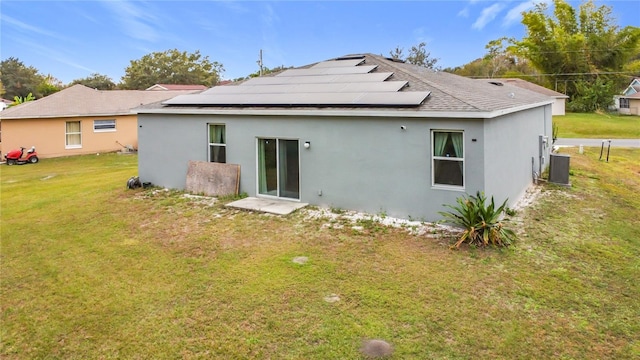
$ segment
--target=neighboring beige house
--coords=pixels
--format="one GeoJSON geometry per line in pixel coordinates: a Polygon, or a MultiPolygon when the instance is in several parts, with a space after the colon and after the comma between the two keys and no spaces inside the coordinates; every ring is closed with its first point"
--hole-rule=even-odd
{"type": "Polygon", "coordinates": [[[619,104],[619,110],[618,108],[620,114],[631,115],[636,115],[636,116],[640,115],[640,93],[636,93],[627,96],[623,95],[618,98],[619,104]]]}
{"type": "Polygon", "coordinates": [[[565,105],[566,101],[569,97],[566,95],[544,87],[518,78],[502,78],[498,79],[479,79],[485,81],[490,80],[495,82],[513,86],[536,92],[554,99],[554,103],[552,105],[552,115],[565,115],[565,105]]]}
{"type": "Polygon", "coordinates": [[[198,91],[152,91],[130,90],[97,90],[81,85],[75,85],[49,96],[3,110],[0,114],[2,126],[2,150],[6,152],[11,149],[35,146],[40,157],[44,158],[117,151],[122,150],[124,145],[137,148],[137,115],[130,110],[141,105],[162,101],[184,94],[192,93],[198,91]]]}
{"type": "Polygon", "coordinates": [[[184,90],[194,90],[201,91],[209,88],[204,85],[193,85],[173,84],[156,84],[144,90],[151,91],[161,91],[184,90]]]}
{"type": "Polygon", "coordinates": [[[631,115],[640,115],[640,78],[634,78],[629,85],[623,92],[620,96],[616,97],[616,106],[620,114],[631,115]]]}

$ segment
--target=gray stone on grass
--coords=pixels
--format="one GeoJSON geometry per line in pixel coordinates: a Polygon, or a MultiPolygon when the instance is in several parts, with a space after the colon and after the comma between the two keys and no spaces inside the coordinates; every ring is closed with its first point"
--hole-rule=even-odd
{"type": "Polygon", "coordinates": [[[336,294],[331,294],[324,297],[324,301],[330,303],[334,303],[340,301],[340,297],[336,294]]]}
{"type": "Polygon", "coordinates": [[[379,339],[373,339],[369,340],[365,340],[360,350],[362,354],[370,358],[380,358],[390,356],[393,352],[393,347],[387,342],[383,340],[379,339]]]}
{"type": "Polygon", "coordinates": [[[303,265],[307,263],[308,261],[308,257],[304,256],[300,256],[293,258],[293,260],[292,261],[297,264],[303,265]]]}

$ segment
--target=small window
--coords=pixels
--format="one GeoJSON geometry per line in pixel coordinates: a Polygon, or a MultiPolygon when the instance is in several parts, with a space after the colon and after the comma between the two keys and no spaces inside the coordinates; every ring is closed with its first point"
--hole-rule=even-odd
{"type": "Polygon", "coordinates": [[[209,161],[212,162],[226,163],[226,140],[225,125],[213,124],[209,124],[209,161]]]}
{"type": "Polygon", "coordinates": [[[627,98],[621,98],[619,99],[620,103],[620,108],[628,108],[630,107],[629,103],[629,99],[627,98]]]}
{"type": "Polygon", "coordinates": [[[435,186],[443,186],[464,187],[464,149],[463,132],[459,131],[432,131],[432,184],[435,186]]]}
{"type": "Polygon", "coordinates": [[[66,122],[65,137],[65,148],[69,149],[80,148],[82,147],[81,121],[72,121],[70,122],[66,122]]]}
{"type": "Polygon", "coordinates": [[[116,120],[94,120],[94,132],[111,132],[116,131],[116,120]]]}

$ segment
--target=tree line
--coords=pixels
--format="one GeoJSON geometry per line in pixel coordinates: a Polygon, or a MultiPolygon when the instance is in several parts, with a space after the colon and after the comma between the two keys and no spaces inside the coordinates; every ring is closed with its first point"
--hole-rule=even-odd
{"type": "Polygon", "coordinates": [[[484,57],[475,60],[463,66],[445,70],[461,75],[471,77],[515,77],[536,83],[569,96],[568,110],[578,112],[592,112],[598,110],[607,110],[613,103],[613,96],[619,94],[634,77],[640,76],[640,28],[635,26],[619,27],[612,15],[612,8],[604,5],[597,7],[592,0],[583,2],[576,9],[563,0],[554,0],[552,13],[547,3],[540,2],[532,10],[524,12],[522,22],[525,28],[525,35],[522,39],[502,38],[491,41],[486,46],[487,52],[484,57]]]}
{"type": "Polygon", "coordinates": [[[42,75],[35,67],[26,65],[17,58],[10,57],[0,62],[0,97],[14,99],[18,102],[28,98],[32,99],[44,97],[70,86],[78,84],[101,90],[125,89],[130,90],[143,90],[155,84],[183,84],[213,86],[219,82],[224,71],[223,65],[215,61],[211,61],[208,56],[203,56],[198,50],[193,53],[173,49],[160,52],[155,52],[148,54],[137,60],[132,60],[125,70],[125,74],[117,85],[108,75],[95,73],[84,78],[76,79],[67,85],[50,75],[42,75]]]}
{"type": "MultiPolygon", "coordinates": [[[[525,28],[525,36],[521,39],[503,37],[490,41],[485,47],[486,55],[462,66],[442,69],[437,67],[438,59],[431,56],[423,42],[411,47],[406,55],[403,48],[397,47],[389,52],[390,58],[419,66],[453,73],[463,76],[479,78],[521,78],[569,95],[568,111],[590,112],[600,109],[605,110],[612,104],[614,95],[619,93],[634,76],[640,76],[640,28],[635,26],[619,27],[612,16],[612,8],[604,5],[597,7],[592,0],[585,1],[575,9],[564,0],[554,0],[552,13],[548,3],[540,2],[531,10],[523,12],[522,24],[525,28]]],[[[155,84],[199,84],[212,87],[219,82],[224,71],[223,65],[204,56],[200,52],[188,53],[173,49],[162,52],[151,53],[130,62],[121,81],[117,84],[108,76],[95,73],[85,78],[73,80],[68,86],[79,84],[102,90],[121,89],[145,89],[155,84]]],[[[20,60],[11,57],[0,62],[0,96],[12,99],[16,96],[20,99],[39,98],[60,90],[66,86],[50,75],[42,75],[34,67],[24,65],[20,60]]],[[[262,74],[285,70],[285,65],[271,69],[263,67],[262,74]]],[[[258,76],[261,72],[257,71],[237,80],[258,76]]]]}

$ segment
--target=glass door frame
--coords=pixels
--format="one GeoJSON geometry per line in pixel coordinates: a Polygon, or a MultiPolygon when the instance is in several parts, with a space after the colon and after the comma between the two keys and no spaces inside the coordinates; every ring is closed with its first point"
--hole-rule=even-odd
{"type": "Polygon", "coordinates": [[[272,137],[265,136],[263,137],[256,137],[256,148],[255,152],[256,156],[256,196],[260,197],[293,201],[300,201],[301,188],[300,179],[301,160],[300,139],[296,138],[272,137]],[[298,181],[298,198],[286,197],[281,196],[281,159],[280,157],[281,147],[280,141],[297,141],[298,181]],[[276,189],[277,195],[264,194],[260,193],[260,153],[259,148],[261,140],[276,140],[276,168],[277,184],[276,189]]]}

